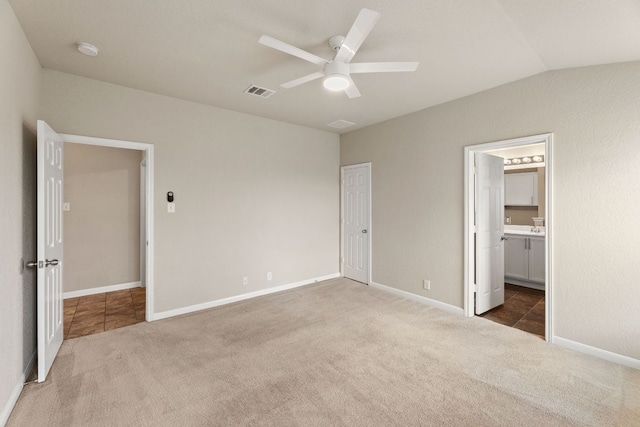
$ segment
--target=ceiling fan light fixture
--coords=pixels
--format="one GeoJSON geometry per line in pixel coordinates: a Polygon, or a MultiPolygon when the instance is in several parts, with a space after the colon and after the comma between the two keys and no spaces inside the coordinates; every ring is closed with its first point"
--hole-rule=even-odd
{"type": "Polygon", "coordinates": [[[331,74],[326,76],[323,82],[323,86],[327,89],[331,91],[342,91],[348,88],[350,83],[348,79],[345,75],[339,74],[331,74]]]}

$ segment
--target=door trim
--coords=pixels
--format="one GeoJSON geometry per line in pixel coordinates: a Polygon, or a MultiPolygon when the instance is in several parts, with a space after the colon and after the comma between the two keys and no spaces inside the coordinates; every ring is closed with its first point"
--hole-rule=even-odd
{"type": "Polygon", "coordinates": [[[339,267],[340,275],[344,278],[344,194],[343,183],[345,170],[363,167],[367,167],[369,172],[368,217],[368,246],[367,250],[368,256],[368,267],[366,284],[370,285],[372,281],[372,242],[373,238],[372,213],[372,166],[371,162],[364,163],[341,166],[340,173],[340,252],[339,267]]]}
{"type": "Polygon", "coordinates": [[[147,204],[146,225],[147,244],[146,253],[146,309],[145,318],[147,322],[155,320],[154,299],[154,214],[153,208],[154,204],[154,145],[149,143],[145,143],[111,139],[65,134],[60,133],[65,142],[116,148],[133,149],[145,152],[146,170],[146,200],[147,204]]]}
{"type": "Polygon", "coordinates": [[[464,147],[464,316],[469,317],[474,317],[474,293],[475,249],[473,244],[474,238],[474,212],[475,208],[474,191],[474,153],[498,149],[542,143],[545,143],[545,224],[546,228],[545,249],[545,338],[547,342],[553,342],[554,338],[553,317],[553,306],[552,255],[553,230],[552,209],[552,163],[553,133],[535,135],[468,146],[464,147]]]}

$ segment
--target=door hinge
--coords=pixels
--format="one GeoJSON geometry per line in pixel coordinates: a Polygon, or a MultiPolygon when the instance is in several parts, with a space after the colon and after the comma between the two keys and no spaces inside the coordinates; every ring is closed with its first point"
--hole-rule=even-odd
{"type": "Polygon", "coordinates": [[[474,283],[472,286],[472,291],[473,293],[477,293],[477,284],[474,283]]]}

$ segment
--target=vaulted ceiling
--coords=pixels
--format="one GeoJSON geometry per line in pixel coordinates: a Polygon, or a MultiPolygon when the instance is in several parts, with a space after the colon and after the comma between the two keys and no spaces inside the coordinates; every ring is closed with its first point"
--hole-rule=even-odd
{"type": "Polygon", "coordinates": [[[368,0],[329,0],[317,1],[295,0],[108,0],[9,0],[42,66],[48,68],[160,94],[334,132],[346,132],[478,92],[548,70],[640,60],[640,0],[368,0]],[[354,62],[419,61],[421,66],[413,73],[354,74],[353,78],[363,96],[350,100],[344,93],[327,92],[319,80],[286,90],[280,84],[319,70],[318,66],[257,43],[263,33],[330,60],[335,55],[326,41],[335,34],[346,35],[361,8],[376,10],[382,15],[354,58],[354,62]],[[82,40],[94,44],[101,50],[97,58],[79,54],[75,45],[82,40]],[[252,83],[277,92],[267,99],[243,93],[252,83]],[[340,119],[356,124],[341,131],[326,125],[340,119]]]}

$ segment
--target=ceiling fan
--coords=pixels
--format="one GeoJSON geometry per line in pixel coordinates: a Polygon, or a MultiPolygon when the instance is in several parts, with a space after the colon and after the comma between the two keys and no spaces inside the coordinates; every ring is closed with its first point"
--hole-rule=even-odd
{"type": "Polygon", "coordinates": [[[258,40],[261,44],[297,57],[317,65],[323,65],[323,70],[293,80],[282,84],[282,88],[291,88],[324,77],[323,84],[328,90],[345,92],[349,98],[361,97],[360,92],[351,78],[351,74],[364,73],[393,72],[408,72],[417,70],[419,62],[382,62],[354,63],[350,62],[380,17],[380,13],[367,9],[362,9],[348,33],[346,37],[337,35],[329,38],[329,45],[337,52],[333,60],[327,60],[269,36],[264,35],[258,40]]]}

